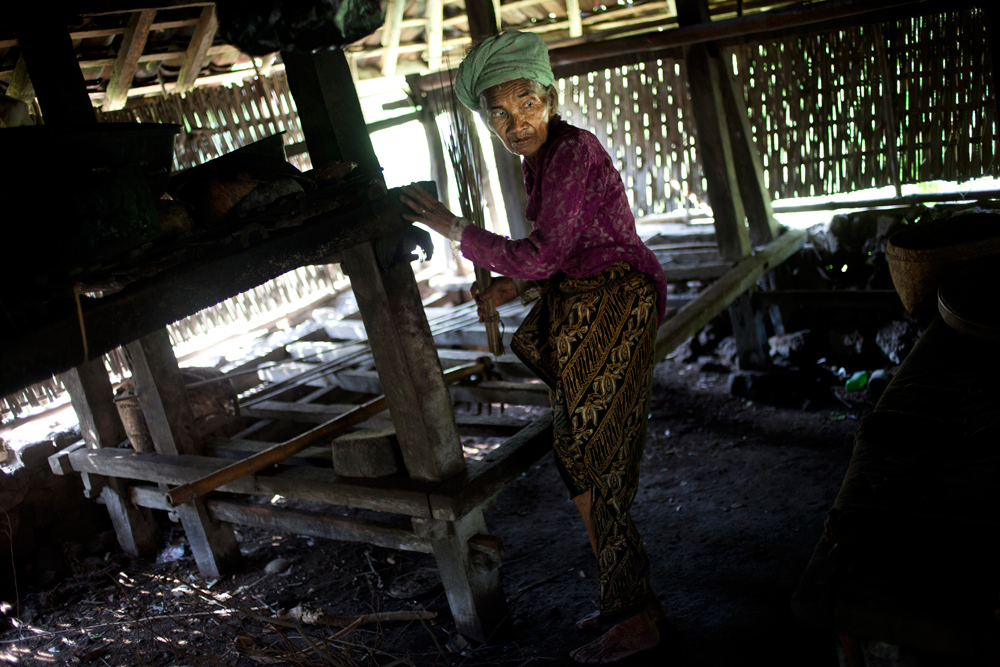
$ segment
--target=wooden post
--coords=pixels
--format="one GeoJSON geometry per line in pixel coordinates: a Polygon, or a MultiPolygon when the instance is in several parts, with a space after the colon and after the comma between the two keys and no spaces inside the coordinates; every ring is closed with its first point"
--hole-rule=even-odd
{"type": "Polygon", "coordinates": [[[43,9],[23,4],[12,9],[19,43],[46,125],[76,125],[96,123],[96,118],[86,89],[86,85],[69,33],[58,9],[43,9]]]}
{"type": "Polygon", "coordinates": [[[218,27],[215,5],[211,4],[204,7],[192,35],[185,55],[185,59],[177,78],[175,92],[183,93],[192,90],[204,64],[208,50],[214,40],[218,27]]]}
{"type": "Polygon", "coordinates": [[[428,45],[428,67],[431,72],[441,69],[442,59],[443,29],[443,0],[426,0],[425,21],[425,38],[428,45]]]}
{"type": "Polygon", "coordinates": [[[569,23],[569,38],[575,38],[583,36],[582,19],[580,9],[579,0],[566,0],[566,6],[567,16],[569,23]]]}
{"type": "Polygon", "coordinates": [[[105,98],[102,104],[102,111],[106,112],[121,109],[125,106],[137,67],[156,13],[155,8],[133,12],[123,35],[109,81],[107,85],[105,98]]]}
{"type": "Polygon", "coordinates": [[[389,0],[386,16],[384,31],[388,30],[385,41],[385,50],[382,57],[381,70],[384,77],[394,77],[397,64],[402,26],[407,0],[389,0]]]}
{"type": "Polygon", "coordinates": [[[763,164],[752,133],[743,92],[738,80],[733,73],[725,56],[719,64],[722,80],[721,91],[740,196],[747,220],[750,244],[756,246],[767,244],[777,236],[778,226],[774,218],[770,196],[764,182],[763,164]]]}
{"type": "MultiPolygon", "coordinates": [[[[743,200],[750,202],[754,240],[764,244],[770,241],[776,229],[767,193],[763,186],[762,171],[750,131],[742,95],[735,87],[729,68],[722,64],[715,44],[699,43],[685,48],[685,62],[697,129],[697,148],[707,182],[720,254],[726,260],[740,260],[751,253],[751,233],[745,221],[747,214],[743,200]]],[[[762,314],[756,313],[750,295],[744,294],[735,300],[729,309],[741,369],[764,369],[769,363],[767,336],[762,314]]],[[[707,0],[677,0],[678,21],[682,27],[710,22],[707,0]]]]}
{"type": "Polygon", "coordinates": [[[355,161],[363,171],[375,174],[381,169],[373,149],[345,55],[341,49],[320,50],[315,53],[283,52],[282,57],[285,64],[289,87],[294,98],[311,160],[315,167],[322,167],[335,162],[355,161]]]}
{"type": "MultiPolygon", "coordinates": [[[[412,270],[406,261],[385,268],[379,264],[373,243],[367,242],[344,252],[344,269],[348,273],[368,335],[375,362],[409,476],[414,479],[441,481],[465,469],[465,461],[457,431],[450,398],[412,270]]],[[[283,54],[291,87],[313,164],[324,164],[317,156],[343,156],[375,171],[380,168],[365,127],[359,101],[346,69],[337,65],[340,51],[311,54],[283,54]]],[[[455,578],[446,582],[454,616],[463,619],[460,628],[474,638],[490,636],[496,615],[506,617],[505,603],[498,576],[485,579],[455,578]]],[[[465,524],[443,522],[444,534],[456,535],[447,547],[434,548],[440,572],[463,571],[468,560],[465,524]]],[[[485,526],[475,525],[475,532],[485,532],[485,526]]]]}
{"type": "Polygon", "coordinates": [[[477,508],[455,522],[430,519],[411,519],[416,535],[430,540],[437,562],[449,604],[459,632],[469,638],[482,643],[496,643],[503,640],[509,615],[500,580],[499,571],[480,572],[473,565],[469,545],[470,537],[488,534],[482,511],[477,508]]]}
{"type": "MultiPolygon", "coordinates": [[[[175,455],[196,455],[201,453],[201,442],[195,427],[183,380],[166,329],[162,329],[125,346],[131,361],[136,392],[157,453],[175,455]]],[[[216,578],[236,569],[241,559],[232,526],[211,518],[205,508],[203,499],[198,498],[175,508],[201,573],[205,577],[216,578]]]]}
{"type": "MultiPolygon", "coordinates": [[[[527,199],[520,157],[507,151],[500,139],[491,134],[494,156],[511,238],[516,239],[527,237],[532,230],[524,217],[527,199]]],[[[466,5],[469,21],[470,35],[474,41],[498,34],[498,26],[497,15],[491,0],[467,0],[466,5]]]]}
{"type": "MultiPolygon", "coordinates": [[[[113,401],[113,393],[110,381],[102,359],[95,359],[69,371],[60,376],[70,395],[72,405],[78,417],[82,437],[89,449],[114,448],[126,438],[125,431],[113,401]]],[[[100,492],[108,511],[120,545],[125,552],[134,557],[154,557],[160,542],[158,528],[150,510],[133,505],[129,498],[128,483],[116,478],[107,478],[107,484],[100,492]]]]}
{"type": "Polygon", "coordinates": [[[386,269],[379,266],[372,244],[366,243],[345,252],[346,260],[343,267],[348,274],[368,333],[377,370],[385,393],[408,473],[411,478],[432,481],[444,480],[466,467],[455,424],[450,395],[447,389],[411,267],[405,263],[386,269]]]}

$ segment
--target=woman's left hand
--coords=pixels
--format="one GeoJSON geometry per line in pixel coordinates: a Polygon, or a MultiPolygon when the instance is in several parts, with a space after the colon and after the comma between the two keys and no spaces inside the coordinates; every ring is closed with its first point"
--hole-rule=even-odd
{"type": "Polygon", "coordinates": [[[446,237],[450,235],[452,222],[456,216],[434,197],[421,188],[412,184],[401,189],[403,193],[400,197],[400,201],[416,213],[404,213],[403,217],[409,221],[422,223],[432,230],[446,237]]]}

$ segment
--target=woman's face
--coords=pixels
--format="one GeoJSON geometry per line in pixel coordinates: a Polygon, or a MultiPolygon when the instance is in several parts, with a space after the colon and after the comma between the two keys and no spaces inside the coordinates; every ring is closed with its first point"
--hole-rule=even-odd
{"type": "Polygon", "coordinates": [[[536,155],[547,139],[552,105],[547,91],[535,82],[527,79],[516,79],[485,90],[482,95],[485,99],[485,118],[490,128],[501,140],[507,150],[514,154],[530,159],[536,155]]]}

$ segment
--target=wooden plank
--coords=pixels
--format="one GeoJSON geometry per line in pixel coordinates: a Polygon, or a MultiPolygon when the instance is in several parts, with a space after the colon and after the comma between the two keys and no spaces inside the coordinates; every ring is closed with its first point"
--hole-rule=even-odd
{"type": "Polygon", "coordinates": [[[68,458],[70,454],[80,449],[87,447],[86,443],[82,440],[70,445],[49,457],[48,460],[50,467],[54,475],[66,475],[73,472],[71,465],[68,458]]]}
{"type": "Polygon", "coordinates": [[[82,72],[77,63],[73,43],[58,11],[52,11],[39,4],[22,6],[22,11],[14,15],[16,34],[46,125],[78,125],[96,123],[96,117],[90,102],[82,72]]]}
{"type": "Polygon", "coordinates": [[[342,541],[362,542],[381,547],[432,554],[433,549],[428,539],[417,537],[414,532],[388,523],[364,519],[318,515],[281,508],[257,505],[251,506],[224,500],[208,500],[207,504],[210,514],[215,518],[233,523],[252,526],[268,530],[275,530],[298,535],[306,535],[342,541]]]}
{"type": "Polygon", "coordinates": [[[443,22],[443,0],[426,0],[426,16],[425,39],[428,45],[428,56],[427,60],[429,70],[433,72],[441,69],[442,59],[443,22]]]}
{"type": "Polygon", "coordinates": [[[461,518],[493,497],[535,464],[552,446],[552,417],[549,411],[535,419],[479,462],[470,465],[469,469],[444,483],[431,493],[429,499],[432,515],[436,519],[452,521],[461,518]]]}
{"type": "Polygon", "coordinates": [[[778,266],[802,247],[807,233],[802,230],[788,230],[772,242],[739,263],[726,274],[704,290],[690,303],[661,325],[658,331],[654,359],[658,362],[697,332],[742,294],[751,288],[762,275],[778,266]]]}
{"type": "Polygon", "coordinates": [[[466,13],[468,17],[469,32],[473,42],[495,35],[499,34],[500,28],[499,21],[492,0],[466,0],[466,13]]]}
{"type": "MultiPolygon", "coordinates": [[[[213,438],[204,440],[203,449],[205,455],[218,457],[229,455],[229,458],[241,458],[264,451],[274,446],[274,442],[257,441],[245,439],[213,438]]],[[[290,465],[314,465],[318,463],[329,464],[331,459],[330,448],[326,446],[313,446],[305,449],[284,462],[290,465]]]]}
{"type": "Polygon", "coordinates": [[[190,91],[199,75],[208,51],[215,37],[218,27],[215,5],[213,4],[204,7],[191,38],[187,49],[184,63],[178,75],[174,91],[182,93],[190,91]]]}
{"type": "MultiPolygon", "coordinates": [[[[317,424],[324,423],[358,406],[347,404],[322,404],[292,403],[284,401],[262,401],[250,407],[241,408],[241,415],[261,419],[281,420],[317,424]]],[[[367,393],[382,393],[381,391],[367,393]]]]}
{"type": "Polygon", "coordinates": [[[157,10],[144,10],[132,13],[124,32],[112,69],[101,110],[107,112],[124,108],[141,55],[144,49],[157,10]]]}
{"type": "Polygon", "coordinates": [[[199,454],[201,450],[200,438],[195,427],[192,411],[188,402],[186,388],[166,329],[162,329],[126,345],[126,349],[130,358],[136,393],[157,452],[163,454],[199,454]]]}
{"type": "Polygon", "coordinates": [[[387,33],[384,29],[383,33],[386,37],[385,50],[382,57],[381,68],[384,77],[394,77],[398,58],[402,24],[408,0],[389,0],[386,16],[387,33]]]}
{"type": "Polygon", "coordinates": [[[372,244],[363,244],[345,253],[347,258],[342,266],[349,276],[368,333],[374,359],[410,477],[423,480],[442,480],[464,469],[465,464],[451,408],[451,401],[411,267],[407,262],[388,268],[379,267],[372,244]]]}
{"type": "MultiPolygon", "coordinates": [[[[247,495],[280,496],[311,501],[421,517],[430,517],[427,495],[434,486],[397,476],[377,479],[355,480],[339,477],[332,470],[298,466],[287,466],[245,477],[221,487],[220,491],[247,495]]],[[[185,455],[138,454],[119,450],[81,450],[68,456],[73,469],[78,472],[89,472],[174,486],[191,482],[230,464],[231,460],[185,455]]]]}
{"type": "MultiPolygon", "coordinates": [[[[103,360],[99,358],[85,363],[63,374],[61,378],[68,391],[80,425],[81,434],[88,450],[115,449],[125,438],[125,430],[113,401],[113,391],[103,360]]],[[[159,530],[153,517],[149,510],[132,506],[127,499],[128,485],[112,477],[100,492],[110,516],[119,544],[125,552],[134,557],[147,557],[155,555],[160,543],[159,530]]],[[[54,458],[58,461],[60,470],[63,470],[63,464],[74,451],[87,451],[73,448],[50,457],[50,465],[55,472],[54,458]]]]}
{"type": "MultiPolygon", "coordinates": [[[[448,388],[453,401],[480,403],[502,403],[518,405],[548,407],[550,403],[548,386],[538,383],[496,381],[485,381],[474,384],[453,385],[448,388]]],[[[337,374],[338,385],[348,390],[366,393],[382,393],[383,385],[377,373],[370,371],[344,371],[337,374]]]]}

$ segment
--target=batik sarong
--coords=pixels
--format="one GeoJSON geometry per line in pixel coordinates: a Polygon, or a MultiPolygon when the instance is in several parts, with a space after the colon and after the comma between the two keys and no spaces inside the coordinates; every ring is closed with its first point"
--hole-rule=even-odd
{"type": "Polygon", "coordinates": [[[601,613],[605,620],[616,623],[641,611],[651,595],[648,558],[629,511],[636,494],[644,443],[652,377],[652,359],[658,320],[656,290],[649,275],[632,269],[628,263],[618,263],[592,276],[580,278],[559,274],[543,283],[541,297],[513,337],[511,348],[551,389],[554,425],[554,451],[560,472],[573,498],[591,490],[598,559],[601,613]]]}

